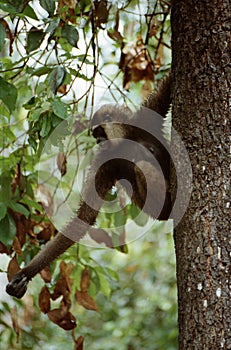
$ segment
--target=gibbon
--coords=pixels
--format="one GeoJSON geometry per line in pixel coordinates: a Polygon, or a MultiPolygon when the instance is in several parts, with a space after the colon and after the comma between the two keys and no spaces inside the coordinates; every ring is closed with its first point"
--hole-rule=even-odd
{"type": "Polygon", "coordinates": [[[117,181],[121,182],[133,202],[152,217],[162,220],[168,220],[172,208],[169,187],[169,175],[170,159],[167,143],[163,136],[163,118],[153,118],[153,111],[164,117],[167,113],[171,102],[170,94],[171,76],[170,74],[162,79],[156,90],[150,95],[137,112],[132,113],[128,108],[110,105],[103,106],[94,114],[91,125],[92,133],[99,144],[99,149],[93,159],[83,190],[82,199],[76,216],[49,242],[43,248],[26,267],[16,273],[6,288],[8,294],[20,298],[25,294],[28,282],[38,273],[72,245],[81,239],[94,224],[100,209],[107,194],[117,181]],[[146,118],[147,114],[151,115],[146,118]]]}

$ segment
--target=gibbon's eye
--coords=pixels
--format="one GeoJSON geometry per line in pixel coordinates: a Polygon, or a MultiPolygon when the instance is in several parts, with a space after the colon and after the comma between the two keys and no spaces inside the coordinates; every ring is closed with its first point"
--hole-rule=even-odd
{"type": "Polygon", "coordinates": [[[112,120],[112,116],[110,114],[106,114],[104,120],[106,122],[111,122],[112,120]]]}

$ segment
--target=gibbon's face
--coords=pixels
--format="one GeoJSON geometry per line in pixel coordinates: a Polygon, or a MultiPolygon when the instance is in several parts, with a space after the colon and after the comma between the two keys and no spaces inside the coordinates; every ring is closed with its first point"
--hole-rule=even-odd
{"type": "Polygon", "coordinates": [[[100,108],[94,115],[91,124],[91,130],[93,135],[96,139],[98,144],[102,141],[111,139],[120,138],[126,138],[126,129],[125,125],[127,120],[131,117],[132,113],[128,108],[119,107],[115,105],[105,105],[100,108]]]}

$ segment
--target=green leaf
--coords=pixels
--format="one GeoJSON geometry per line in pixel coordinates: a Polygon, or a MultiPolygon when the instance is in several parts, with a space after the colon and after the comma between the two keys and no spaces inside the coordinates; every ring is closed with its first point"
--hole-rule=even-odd
{"type": "Polygon", "coordinates": [[[6,310],[9,314],[11,312],[11,308],[9,304],[6,302],[2,301],[1,304],[3,307],[5,313],[6,310]]]}
{"type": "Polygon", "coordinates": [[[27,205],[28,207],[33,208],[39,211],[39,212],[43,212],[44,211],[42,205],[34,201],[27,198],[24,198],[20,201],[23,203],[27,205]]]}
{"type": "Polygon", "coordinates": [[[87,77],[86,75],[79,73],[78,72],[78,77],[86,81],[90,81],[93,79],[91,77],[87,77]]]}
{"type": "Polygon", "coordinates": [[[34,121],[38,121],[42,112],[42,108],[37,108],[33,110],[29,113],[28,117],[29,121],[33,122],[34,121]]]}
{"type": "Polygon", "coordinates": [[[36,152],[38,144],[37,143],[35,138],[31,135],[30,136],[28,139],[28,142],[30,146],[31,146],[34,151],[35,152],[36,152]]]}
{"type": "Polygon", "coordinates": [[[141,227],[145,226],[147,223],[149,218],[147,214],[141,211],[140,211],[139,215],[138,215],[133,219],[136,224],[141,227]]]}
{"type": "Polygon", "coordinates": [[[123,227],[126,223],[127,219],[126,214],[125,216],[122,210],[120,212],[119,210],[116,214],[115,212],[114,219],[115,227],[121,227],[121,226],[123,227]]]}
{"type": "Polygon", "coordinates": [[[3,126],[0,130],[0,143],[1,147],[7,146],[7,144],[12,143],[16,140],[16,137],[10,129],[9,127],[3,126]]]}
{"type": "MultiPolygon", "coordinates": [[[[29,181],[26,181],[26,194],[32,198],[34,197],[34,193],[32,185],[29,181]]],[[[22,199],[21,202],[23,203],[22,199]]]]}
{"type": "Polygon", "coordinates": [[[119,244],[120,245],[116,246],[116,250],[117,250],[123,253],[124,254],[128,254],[129,250],[128,251],[128,246],[129,245],[125,244],[122,246],[119,244]]]}
{"type": "Polygon", "coordinates": [[[79,54],[81,55],[77,55],[76,58],[79,60],[77,61],[83,62],[87,64],[95,65],[94,64],[94,62],[89,60],[87,57],[88,57],[90,58],[89,54],[86,58],[86,54],[79,54]]]}
{"type": "Polygon", "coordinates": [[[119,276],[117,272],[108,267],[105,267],[105,268],[107,272],[110,276],[111,278],[118,282],[119,280],[119,276]]]}
{"type": "Polygon", "coordinates": [[[55,67],[49,75],[48,79],[51,89],[54,94],[56,93],[59,87],[60,86],[61,86],[64,80],[66,75],[66,71],[64,67],[60,66],[56,67],[55,67]]]}
{"type": "Polygon", "coordinates": [[[0,51],[2,51],[3,47],[4,47],[6,35],[5,28],[1,22],[0,23],[0,51]]]}
{"type": "MultiPolygon", "coordinates": [[[[11,183],[12,179],[11,178],[10,173],[6,172],[0,178],[0,200],[1,202],[5,202],[10,199],[11,195],[11,183]]],[[[9,166],[6,161],[6,157],[5,159],[0,159],[0,168],[4,170],[4,168],[6,165],[8,169],[9,167],[9,166]]],[[[16,163],[11,161],[11,163],[16,163]]],[[[9,158],[8,159],[9,161],[9,158]]]]}
{"type": "Polygon", "coordinates": [[[24,108],[28,110],[30,110],[35,104],[35,102],[36,100],[34,95],[32,98],[29,98],[31,99],[24,104],[23,105],[24,108]]]}
{"type": "Polygon", "coordinates": [[[5,12],[10,13],[8,14],[14,15],[18,12],[17,11],[12,5],[5,3],[0,3],[0,9],[4,11],[5,12]]]}
{"type": "Polygon", "coordinates": [[[66,24],[62,27],[62,31],[61,34],[64,39],[66,39],[69,44],[74,47],[77,47],[77,45],[79,38],[79,34],[76,28],[71,25],[66,24]]]}
{"type": "Polygon", "coordinates": [[[52,108],[55,115],[62,119],[66,119],[68,117],[67,110],[67,105],[60,100],[60,99],[57,98],[52,101],[52,108]]]}
{"type": "Polygon", "coordinates": [[[27,5],[23,12],[24,15],[31,18],[35,20],[38,20],[38,18],[33,8],[29,5],[27,5]]]}
{"type": "Polygon", "coordinates": [[[143,212],[136,206],[132,204],[133,205],[128,206],[128,212],[129,216],[137,225],[142,227],[145,226],[148,220],[148,218],[147,214],[143,212]]]}
{"type": "Polygon", "coordinates": [[[6,203],[0,203],[0,220],[2,220],[5,216],[7,212],[7,208],[6,203]]]}
{"type": "Polygon", "coordinates": [[[40,136],[44,138],[45,137],[48,135],[51,129],[51,122],[50,113],[48,112],[46,113],[44,113],[42,117],[42,127],[40,132],[40,136]]]}
{"type": "Polygon", "coordinates": [[[73,270],[71,275],[73,279],[73,289],[77,288],[79,291],[80,287],[80,283],[83,269],[83,266],[79,265],[78,268],[73,270]]]}
{"type": "Polygon", "coordinates": [[[50,20],[49,24],[46,30],[47,33],[50,33],[50,39],[54,34],[55,32],[58,27],[60,22],[60,18],[55,18],[51,20],[50,20]]]}
{"type": "Polygon", "coordinates": [[[14,85],[9,83],[1,77],[0,78],[0,98],[3,102],[8,108],[11,113],[15,108],[18,92],[14,85]]]}
{"type": "Polygon", "coordinates": [[[40,0],[39,2],[41,6],[42,7],[48,12],[49,16],[52,16],[54,14],[55,8],[55,1],[53,0],[40,0]]]}
{"type": "Polygon", "coordinates": [[[16,228],[14,220],[11,218],[9,214],[8,214],[1,220],[0,221],[0,241],[6,245],[8,246],[12,245],[13,239],[16,233],[16,228]]]}
{"type": "Polygon", "coordinates": [[[99,287],[101,286],[96,285],[91,279],[90,284],[90,285],[87,292],[91,297],[95,298],[99,290],[99,287]]]}
{"type": "Polygon", "coordinates": [[[100,289],[103,294],[108,298],[110,297],[111,292],[111,288],[107,278],[105,277],[106,276],[100,273],[97,273],[100,281],[100,289]]]}
{"type": "Polygon", "coordinates": [[[63,122],[63,119],[60,118],[54,114],[52,116],[52,127],[55,128],[62,122],[63,122]]]}
{"type": "Polygon", "coordinates": [[[17,12],[17,13],[21,13],[29,1],[27,0],[6,0],[1,2],[6,2],[10,4],[15,7],[15,8],[17,12]]]}
{"type": "Polygon", "coordinates": [[[27,219],[30,213],[22,204],[14,202],[15,201],[10,201],[8,202],[7,203],[8,207],[10,207],[13,211],[18,212],[25,215],[25,216],[27,219]]]}
{"type": "Polygon", "coordinates": [[[27,36],[27,52],[29,53],[39,48],[44,38],[45,34],[43,31],[44,30],[40,30],[35,27],[32,27],[29,32],[27,36]]]}
{"type": "Polygon", "coordinates": [[[92,159],[93,154],[91,149],[90,151],[89,149],[89,153],[88,151],[87,153],[83,158],[79,166],[79,170],[86,169],[87,165],[88,167],[92,159]]]}
{"type": "Polygon", "coordinates": [[[51,70],[51,68],[46,66],[39,68],[34,71],[31,75],[33,76],[37,76],[39,77],[43,75],[48,74],[51,70]]]}

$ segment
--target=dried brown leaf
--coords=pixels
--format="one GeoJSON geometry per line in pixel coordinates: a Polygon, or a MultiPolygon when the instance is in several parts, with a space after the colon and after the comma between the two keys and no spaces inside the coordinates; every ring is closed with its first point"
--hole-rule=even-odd
{"type": "Polygon", "coordinates": [[[158,29],[158,25],[155,24],[157,23],[152,23],[150,27],[149,34],[148,32],[149,36],[148,34],[149,38],[150,38],[154,36],[156,36],[158,29]]]}
{"type": "Polygon", "coordinates": [[[0,254],[5,254],[3,253],[8,254],[9,254],[9,252],[6,245],[0,241],[0,254]]]}
{"type": "Polygon", "coordinates": [[[51,277],[52,279],[50,268],[48,265],[47,267],[46,267],[42,270],[41,270],[40,274],[42,278],[45,281],[43,282],[50,283],[51,281],[51,277]]]}
{"type": "Polygon", "coordinates": [[[75,344],[74,349],[75,350],[83,350],[84,337],[83,336],[79,336],[76,340],[74,339],[75,344]]]}
{"type": "Polygon", "coordinates": [[[67,160],[65,154],[63,152],[59,152],[58,156],[57,157],[57,163],[58,169],[59,169],[62,176],[64,176],[66,174],[67,168],[66,163],[67,165],[67,160]]]}
{"type": "Polygon", "coordinates": [[[58,0],[58,12],[62,14],[62,20],[67,23],[70,22],[75,24],[76,20],[76,16],[75,11],[77,0],[58,0]],[[68,14],[67,14],[61,10],[65,7],[69,8],[68,9],[68,14]]]}
{"type": "Polygon", "coordinates": [[[13,245],[13,249],[18,255],[22,256],[22,251],[20,242],[17,236],[15,236],[13,242],[12,247],[13,245]]]}
{"type": "Polygon", "coordinates": [[[86,267],[82,272],[80,284],[80,288],[82,292],[87,292],[88,288],[89,290],[90,282],[90,273],[88,269],[86,267]]]}
{"type": "Polygon", "coordinates": [[[9,283],[10,282],[15,274],[19,271],[20,271],[20,269],[16,256],[14,256],[10,261],[8,265],[7,273],[8,279],[9,283]]]}
{"type": "Polygon", "coordinates": [[[60,277],[56,283],[53,294],[52,295],[52,300],[55,300],[61,296],[65,296],[70,294],[70,289],[69,289],[65,278],[61,277],[60,277]]]}
{"type": "Polygon", "coordinates": [[[68,278],[69,278],[74,268],[74,266],[71,262],[67,263],[66,263],[63,261],[61,261],[60,266],[60,272],[63,277],[68,278]]]}
{"type": "Polygon", "coordinates": [[[58,92],[61,94],[65,94],[67,90],[67,85],[65,84],[63,84],[58,87],[58,92]]]}
{"type": "Polygon", "coordinates": [[[122,48],[121,57],[119,66],[124,73],[124,79],[123,84],[124,88],[128,90],[132,81],[137,82],[141,80],[149,80],[154,81],[154,75],[153,71],[154,65],[146,48],[141,38],[137,38],[139,39],[134,43],[130,43],[122,48]]]}
{"type": "Polygon", "coordinates": [[[108,35],[111,39],[122,43],[123,41],[123,37],[119,31],[118,29],[119,27],[119,9],[117,9],[116,16],[116,21],[115,26],[113,31],[108,31],[107,33],[108,35]]]}
{"type": "Polygon", "coordinates": [[[99,27],[101,26],[101,24],[107,23],[108,20],[109,10],[107,7],[107,0],[102,0],[98,1],[95,1],[94,3],[95,7],[95,11],[94,15],[96,23],[96,26],[99,27]]]}
{"type": "Polygon", "coordinates": [[[113,243],[112,239],[105,230],[97,228],[91,227],[88,232],[88,233],[93,240],[98,243],[103,243],[108,247],[112,248],[113,247],[113,243]]]}
{"type": "Polygon", "coordinates": [[[76,319],[72,313],[61,307],[50,311],[47,314],[50,320],[57,325],[65,330],[70,330],[74,329],[77,325],[76,323],[76,319]]]}
{"type": "Polygon", "coordinates": [[[76,301],[86,309],[97,311],[98,311],[98,307],[94,299],[85,292],[82,292],[77,290],[75,294],[76,301]]]}
{"type": "Polygon", "coordinates": [[[71,291],[71,287],[73,283],[72,278],[71,280],[70,275],[74,267],[75,266],[71,263],[66,263],[63,261],[61,261],[60,266],[60,277],[58,280],[54,289],[54,293],[52,295],[52,299],[55,300],[60,296],[63,295],[65,299],[66,303],[69,303],[69,296],[71,291]]]}
{"type": "Polygon", "coordinates": [[[15,222],[17,231],[17,235],[21,248],[25,244],[26,240],[26,234],[34,235],[33,231],[34,227],[37,223],[34,221],[26,218],[22,213],[16,212],[15,212],[11,209],[9,209],[9,211],[13,218],[15,222]]]}
{"type": "Polygon", "coordinates": [[[8,23],[2,18],[1,17],[0,21],[5,28],[6,35],[9,40],[10,44],[9,46],[10,52],[10,56],[12,55],[13,51],[13,47],[14,37],[12,33],[8,23]]]}
{"type": "Polygon", "coordinates": [[[40,225],[43,229],[37,234],[37,238],[40,240],[43,240],[45,242],[49,241],[51,238],[51,237],[55,236],[56,230],[52,222],[45,222],[40,225]]]}
{"type": "Polygon", "coordinates": [[[37,234],[37,238],[40,240],[45,241],[43,242],[48,242],[50,239],[52,235],[52,234],[49,228],[45,228],[38,233],[40,234],[37,234]]]}
{"type": "Polygon", "coordinates": [[[47,287],[48,286],[43,286],[39,295],[39,306],[42,312],[46,314],[47,313],[50,311],[50,293],[47,287]]]}

